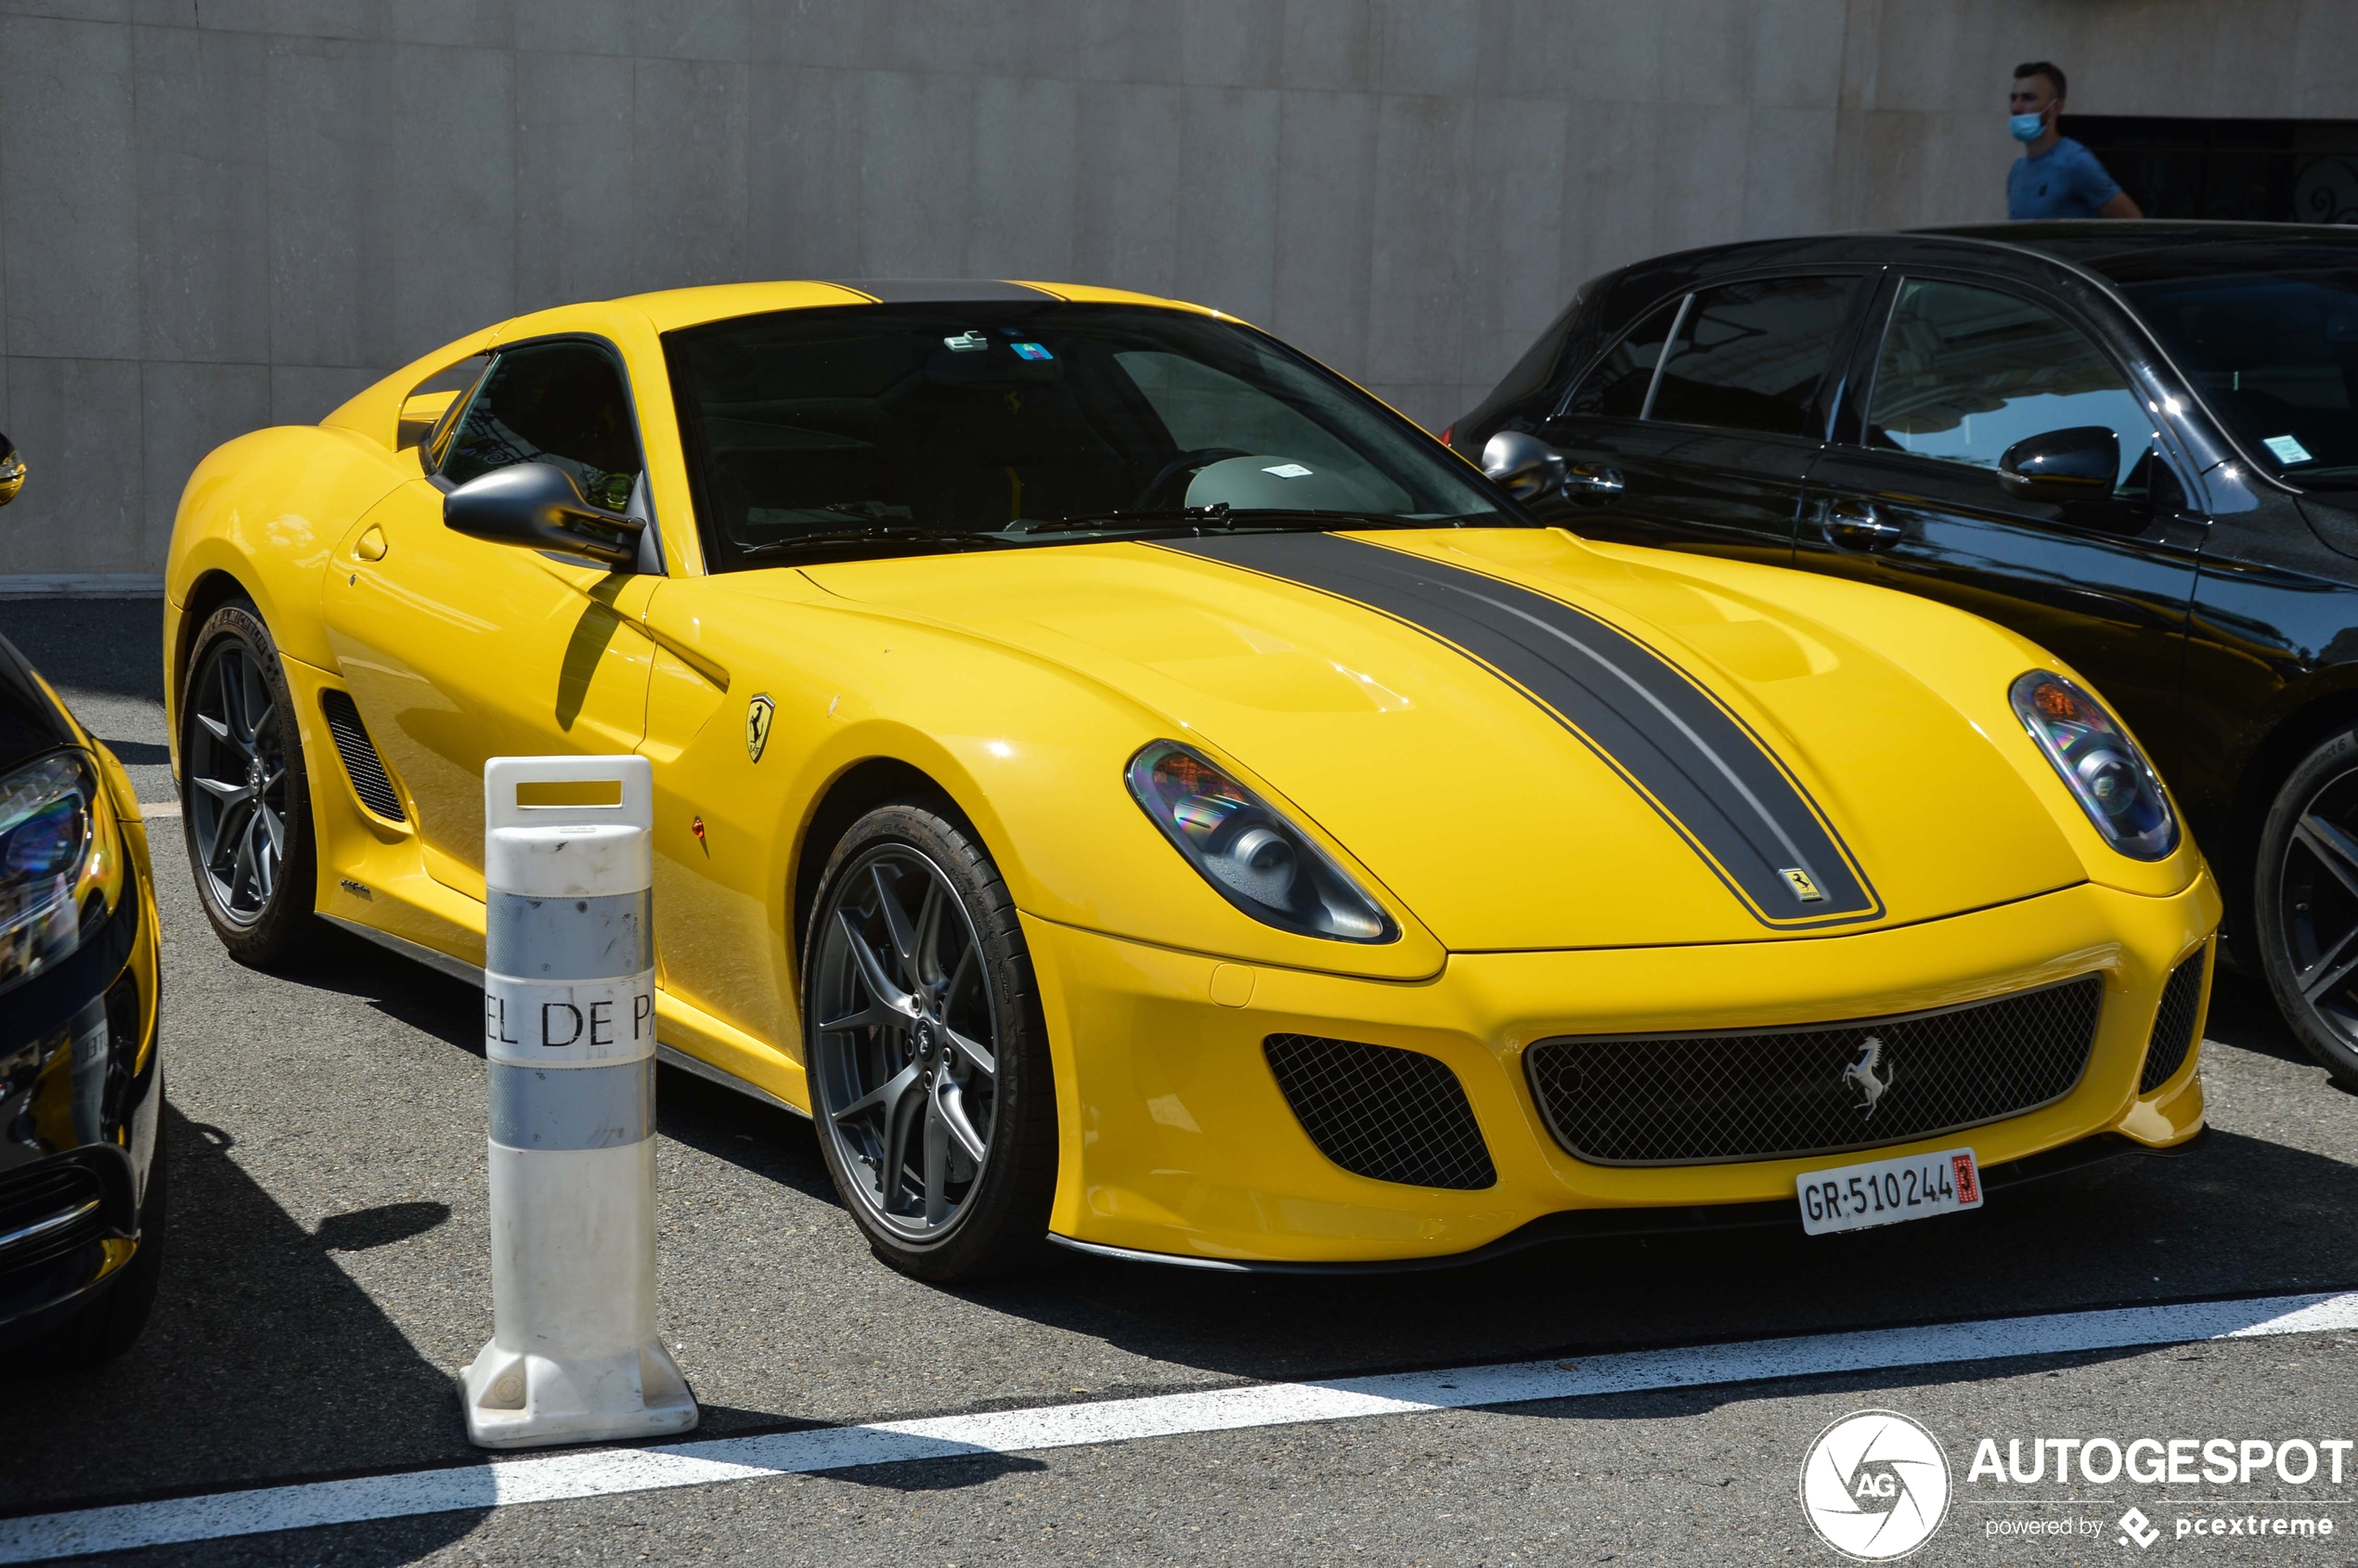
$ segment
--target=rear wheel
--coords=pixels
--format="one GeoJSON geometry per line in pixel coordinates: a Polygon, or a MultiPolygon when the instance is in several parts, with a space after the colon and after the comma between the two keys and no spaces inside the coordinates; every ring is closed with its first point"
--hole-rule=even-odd
{"type": "Polygon", "coordinates": [[[204,912],[228,952],[241,963],[266,967],[295,957],[312,934],[316,865],[306,774],[291,693],[268,630],[251,604],[237,601],[214,611],[198,632],[181,702],[181,787],[184,832],[204,912]]]}
{"type": "Polygon", "coordinates": [[[2337,735],[2313,751],[2285,782],[2261,830],[2256,872],[2254,902],[2262,967],[2286,1021],[2303,1046],[2344,1085],[2358,1090],[2358,731],[2337,735]]]}
{"type": "Polygon", "coordinates": [[[1027,951],[1007,888],[985,854],[961,827],[919,803],[894,803],[859,819],[833,852],[810,921],[803,968],[805,1055],[820,1145],[837,1189],[878,1255],[903,1272],[930,1280],[971,1280],[1003,1274],[1036,1260],[1043,1248],[1056,1171],[1056,1116],[1052,1073],[1027,951]]]}

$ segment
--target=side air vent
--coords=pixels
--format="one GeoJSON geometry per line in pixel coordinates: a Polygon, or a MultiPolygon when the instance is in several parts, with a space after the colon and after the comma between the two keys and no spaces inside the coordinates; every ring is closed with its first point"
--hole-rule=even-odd
{"type": "Polygon", "coordinates": [[[2198,1009],[2202,987],[2205,954],[2200,950],[2181,963],[2166,981],[2155,1020],[2139,1084],[2139,1094],[2149,1094],[2178,1073],[2194,1043],[2200,1020],[2198,1009]]]}
{"type": "Polygon", "coordinates": [[[1461,1084],[1450,1068],[1433,1056],[1407,1050],[1326,1038],[1282,1034],[1267,1037],[1263,1048],[1285,1098],[1318,1149],[1342,1169],[1380,1181],[1473,1191],[1496,1185],[1493,1162],[1461,1084]]]}
{"type": "Polygon", "coordinates": [[[356,796],[374,815],[397,823],[407,821],[401,800],[365,728],[352,698],[345,691],[330,689],[321,693],[322,711],[356,796]]]}

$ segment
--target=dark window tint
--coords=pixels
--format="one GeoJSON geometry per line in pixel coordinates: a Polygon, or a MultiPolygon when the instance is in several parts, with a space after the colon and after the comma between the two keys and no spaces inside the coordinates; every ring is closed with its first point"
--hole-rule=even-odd
{"type": "Polygon", "coordinates": [[[1900,290],[1880,349],[1868,415],[1868,444],[1994,471],[2005,449],[2027,437],[2073,427],[2105,426],[2116,431],[2120,451],[2119,488],[2131,491],[2144,487],[2154,434],[2151,420],[2117,368],[2077,329],[2039,305],[2002,292],[1944,281],[1909,279],[1900,290]]]}
{"type": "Polygon", "coordinates": [[[587,343],[557,343],[523,347],[499,355],[480,388],[468,404],[440,473],[457,485],[496,469],[525,461],[547,461],[571,473],[588,499],[617,512],[627,507],[641,466],[629,403],[618,370],[608,354],[587,343]]]}
{"type": "Polygon", "coordinates": [[[1618,343],[1583,379],[1567,406],[1566,413],[1608,417],[1638,418],[1643,412],[1646,396],[1663,345],[1676,319],[1679,302],[1674,300],[1650,315],[1618,343]]]}
{"type": "Polygon", "coordinates": [[[1117,514],[1214,507],[1296,518],[1326,512],[1439,520],[1503,519],[1460,461],[1328,374],[1248,329],[1180,310],[1087,305],[981,303],[782,312],[703,325],[666,336],[672,382],[713,569],[732,570],[816,531],[908,526],[1023,543],[1088,538],[1081,523],[1112,533],[1155,524],[1117,514]]]}
{"type": "Polygon", "coordinates": [[[2307,487],[2358,487],[2358,268],[2320,268],[2299,272],[2243,274],[2137,285],[2125,291],[2195,382],[2196,387],[2256,457],[2291,482],[2307,487]]]}
{"type": "Polygon", "coordinates": [[[1697,292],[1665,359],[1650,414],[1654,420],[1787,435],[1809,434],[1816,391],[1832,360],[1859,284],[1852,278],[1799,278],[1728,285],[1697,292]]]}

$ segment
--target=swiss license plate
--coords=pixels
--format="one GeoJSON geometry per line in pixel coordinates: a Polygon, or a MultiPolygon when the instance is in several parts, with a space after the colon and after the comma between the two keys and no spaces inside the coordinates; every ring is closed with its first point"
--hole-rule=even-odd
{"type": "Polygon", "coordinates": [[[1981,1207],[1982,1195],[1975,1152],[1969,1147],[1834,1167],[1801,1173],[1796,1180],[1803,1226],[1809,1236],[1849,1231],[1981,1207]]]}

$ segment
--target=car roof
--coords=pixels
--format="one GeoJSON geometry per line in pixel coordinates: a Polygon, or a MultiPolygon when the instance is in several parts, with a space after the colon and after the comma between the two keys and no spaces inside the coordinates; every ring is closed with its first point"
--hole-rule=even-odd
{"type": "MultiPolygon", "coordinates": [[[[856,279],[731,283],[653,292],[607,302],[639,310],[662,332],[707,322],[783,310],[874,305],[946,305],[1033,302],[1119,303],[1159,306],[1205,314],[1218,314],[1197,305],[1138,292],[1078,284],[1002,279],[856,279]]],[[[521,336],[529,317],[510,324],[509,336],[521,336]]]]}

